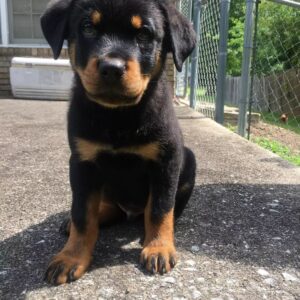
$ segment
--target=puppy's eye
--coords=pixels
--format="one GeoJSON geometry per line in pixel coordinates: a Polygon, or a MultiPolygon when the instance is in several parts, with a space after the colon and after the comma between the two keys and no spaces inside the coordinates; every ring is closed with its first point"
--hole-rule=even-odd
{"type": "Polygon", "coordinates": [[[83,34],[88,38],[92,38],[96,36],[96,30],[93,25],[89,22],[84,22],[82,27],[83,29],[83,34]]]}
{"type": "Polygon", "coordinates": [[[137,35],[137,40],[141,42],[146,42],[152,39],[153,38],[153,34],[151,30],[147,27],[146,26],[142,27],[139,31],[137,35]]]}

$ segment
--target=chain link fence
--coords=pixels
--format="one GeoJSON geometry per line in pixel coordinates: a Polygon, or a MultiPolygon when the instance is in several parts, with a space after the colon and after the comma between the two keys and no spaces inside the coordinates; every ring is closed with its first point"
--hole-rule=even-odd
{"type": "Polygon", "coordinates": [[[265,1],[259,4],[258,8],[256,42],[256,53],[253,59],[253,73],[252,96],[250,100],[250,104],[253,111],[260,113],[262,121],[273,125],[287,128],[300,134],[300,36],[297,28],[300,28],[300,8],[265,1]]]}
{"type": "MultiPolygon", "coordinates": [[[[252,75],[252,82],[246,83],[240,75],[249,72],[250,64],[247,70],[242,68],[242,54],[252,47],[250,37],[249,44],[243,46],[244,39],[252,28],[243,27],[246,22],[245,8],[249,1],[239,0],[235,3],[231,2],[232,7],[231,14],[226,16],[235,27],[230,33],[231,37],[228,52],[230,56],[229,65],[227,72],[232,75],[227,77],[226,84],[217,90],[219,79],[218,68],[220,64],[220,59],[226,50],[220,38],[224,37],[224,29],[222,4],[225,0],[177,0],[177,7],[186,17],[193,21],[199,40],[195,51],[190,60],[185,65],[182,73],[176,73],[176,96],[184,99],[199,111],[211,118],[215,119],[218,114],[220,93],[223,89],[221,106],[225,112],[225,119],[230,118],[235,120],[241,103],[246,100],[242,96],[243,86],[249,87],[250,93],[249,98],[250,106],[249,110],[255,112],[253,119],[249,118],[249,132],[256,124],[257,120],[261,120],[265,123],[286,128],[300,134],[300,36],[296,28],[300,28],[300,3],[289,7],[289,3],[296,1],[277,0],[270,1],[264,0],[257,2],[258,12],[256,31],[253,43],[256,46],[252,54],[252,75]],[[228,116],[232,110],[234,116],[228,116]]],[[[250,56],[251,51],[247,51],[250,56]]],[[[244,112],[248,110],[248,105],[244,112]]],[[[245,114],[240,112],[240,116],[245,114]]]]}
{"type": "Polygon", "coordinates": [[[211,118],[214,118],[215,112],[216,87],[217,81],[217,67],[218,57],[219,35],[220,0],[210,0],[202,3],[200,15],[201,16],[200,35],[200,40],[198,50],[198,70],[196,88],[196,109],[205,115],[211,118]]]}
{"type": "MultiPolygon", "coordinates": [[[[190,71],[189,64],[190,66],[190,60],[188,60],[184,63],[183,67],[182,72],[176,72],[175,92],[176,96],[182,98],[186,98],[188,93],[188,87],[190,71]]],[[[193,1],[191,0],[182,0],[176,2],[177,9],[184,15],[187,19],[192,20],[192,15],[193,1]]]]}
{"type": "MultiPolygon", "coordinates": [[[[220,7],[220,1],[216,0],[202,1],[200,7],[200,22],[198,30],[199,30],[199,41],[197,49],[197,66],[195,90],[195,108],[210,118],[214,118],[215,112],[216,87],[217,79],[218,45],[219,47],[219,29],[220,7]]],[[[190,63],[187,63],[182,73],[177,73],[176,80],[176,97],[183,97],[187,100],[191,93],[189,83],[191,78],[190,69],[190,63]]],[[[181,12],[191,20],[193,15],[195,15],[195,6],[193,6],[193,1],[187,0],[178,1],[177,6],[181,12]]]]}

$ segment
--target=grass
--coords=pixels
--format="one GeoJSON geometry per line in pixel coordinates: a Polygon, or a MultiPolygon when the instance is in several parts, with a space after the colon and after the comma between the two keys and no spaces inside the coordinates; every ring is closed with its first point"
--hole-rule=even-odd
{"type": "Polygon", "coordinates": [[[288,121],[286,124],[281,121],[280,118],[281,114],[277,113],[262,113],[261,115],[263,120],[267,123],[281,127],[294,132],[298,134],[300,134],[300,117],[295,117],[289,116],[288,121]]]}
{"type": "Polygon", "coordinates": [[[300,166],[300,155],[297,155],[293,154],[291,150],[286,146],[274,140],[271,140],[266,138],[256,137],[258,138],[253,138],[252,141],[256,143],[262,147],[269,150],[284,159],[288,161],[297,166],[300,166]]]}
{"type": "MultiPolygon", "coordinates": [[[[250,139],[252,140],[251,141],[272,152],[276,154],[282,158],[297,166],[300,166],[300,155],[293,154],[290,148],[275,140],[271,140],[266,138],[260,137],[254,137],[250,139]]],[[[228,123],[224,125],[226,126],[225,127],[232,131],[236,133],[237,129],[237,126],[232,125],[228,123]]]]}
{"type": "MultiPolygon", "coordinates": [[[[197,101],[201,101],[205,102],[214,103],[215,99],[215,96],[212,96],[207,94],[207,90],[204,88],[196,88],[195,96],[197,101]]],[[[191,89],[190,91],[190,87],[188,87],[187,94],[190,95],[191,89]]]]}
{"type": "Polygon", "coordinates": [[[231,123],[228,123],[224,124],[225,127],[231,131],[235,133],[237,132],[237,126],[235,125],[229,124],[231,123]]]}

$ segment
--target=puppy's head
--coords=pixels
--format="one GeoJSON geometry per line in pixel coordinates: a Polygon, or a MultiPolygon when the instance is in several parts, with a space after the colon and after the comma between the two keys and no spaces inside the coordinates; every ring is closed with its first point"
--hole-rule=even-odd
{"type": "Polygon", "coordinates": [[[150,81],[158,78],[162,70],[167,52],[172,52],[176,67],[180,71],[183,63],[195,46],[195,35],[190,24],[169,2],[162,0],[52,0],[41,19],[41,23],[44,34],[54,53],[54,58],[58,58],[65,39],[68,40],[70,60],[74,70],[79,76],[89,99],[107,107],[131,106],[139,103],[150,81]]]}

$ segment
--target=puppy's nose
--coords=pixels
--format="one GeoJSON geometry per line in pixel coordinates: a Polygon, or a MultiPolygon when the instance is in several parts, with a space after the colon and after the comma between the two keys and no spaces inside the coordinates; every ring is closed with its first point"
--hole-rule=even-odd
{"type": "Polygon", "coordinates": [[[121,78],[125,71],[125,63],[123,60],[115,58],[111,58],[111,59],[104,60],[99,63],[99,71],[102,79],[107,83],[113,83],[117,81],[121,78]]]}

